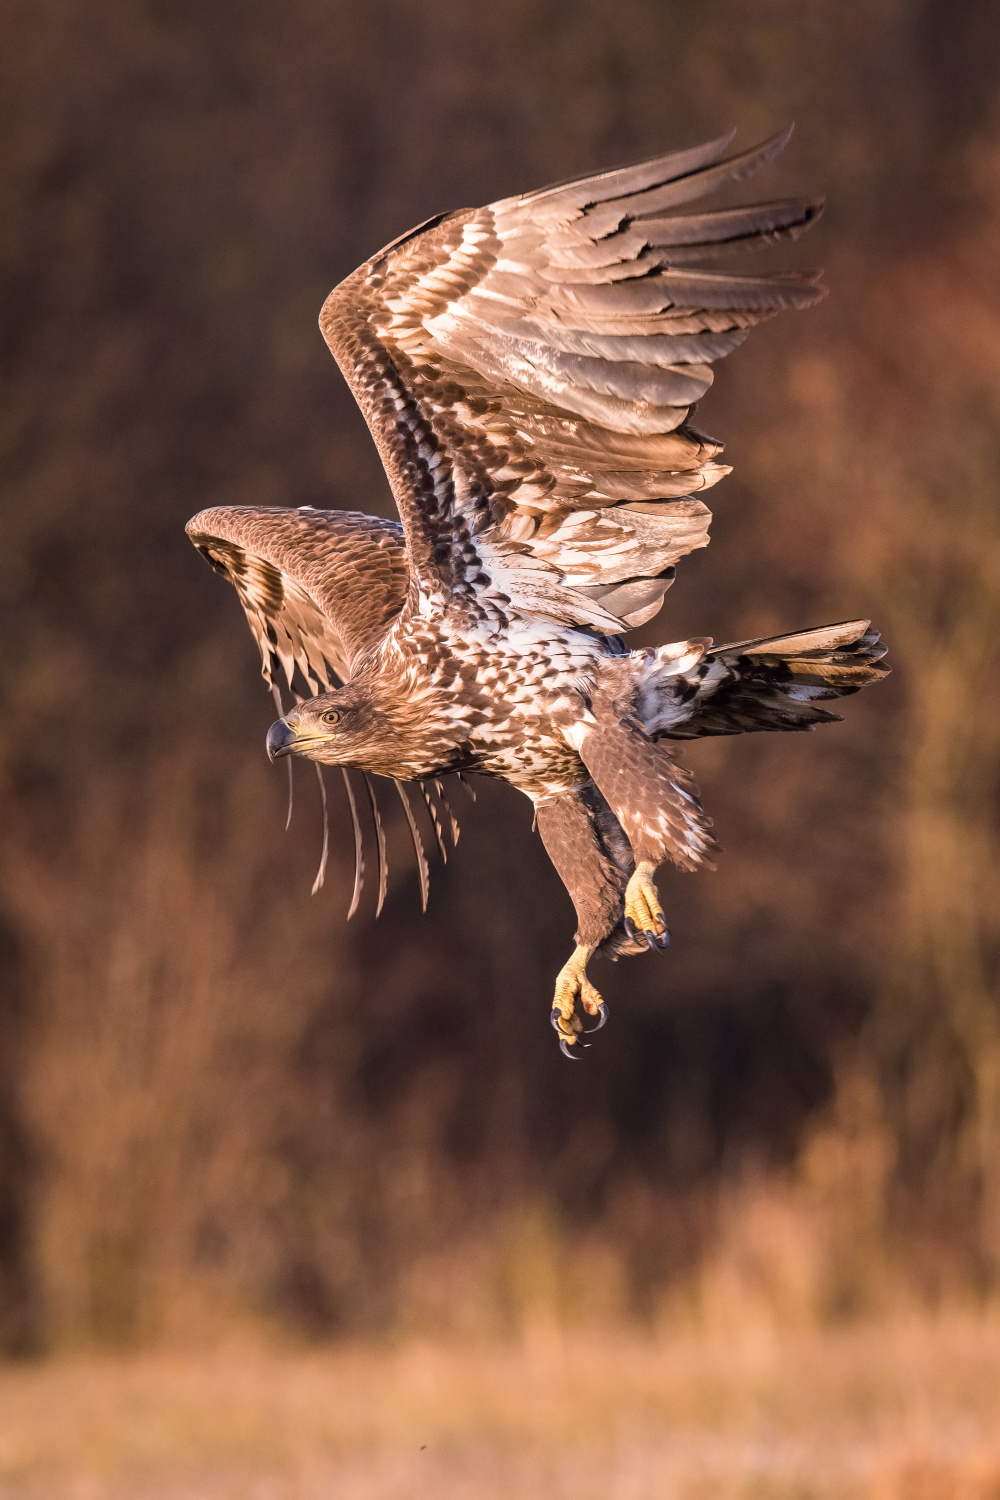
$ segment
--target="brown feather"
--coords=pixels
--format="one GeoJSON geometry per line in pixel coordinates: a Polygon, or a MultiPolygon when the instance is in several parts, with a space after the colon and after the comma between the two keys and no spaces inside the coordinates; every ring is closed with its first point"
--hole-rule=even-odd
{"type": "MultiPolygon", "coordinates": [[[[320,325],[371,427],[400,509],[413,578],[422,591],[474,619],[507,607],[615,633],[630,624],[588,593],[600,575],[597,557],[543,543],[531,519],[552,509],[565,516],[599,498],[669,499],[721,478],[720,445],[700,439],[686,423],[690,409],[711,383],[710,362],[733,349],[751,324],[783,308],[807,306],[823,294],[814,277],[799,274],[735,276],[697,269],[697,251],[736,241],[747,248],[808,227],[820,207],[803,199],[664,219],[664,212],[743,179],[775,156],[789,138],[787,132],[720,163],[728,139],[437,219],[382,251],[330,294],[320,325]],[[683,266],[670,261],[671,246],[683,252],[683,266]],[[631,489],[620,477],[625,471],[637,477],[631,489]]],[[[611,506],[602,544],[623,578],[655,578],[663,572],[662,552],[611,506]]],[[[647,512],[651,523],[671,524],[670,513],[647,512]]]]}

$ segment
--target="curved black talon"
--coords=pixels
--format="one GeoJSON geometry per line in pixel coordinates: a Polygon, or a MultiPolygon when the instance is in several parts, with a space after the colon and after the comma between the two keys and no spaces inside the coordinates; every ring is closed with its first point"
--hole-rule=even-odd
{"type": "Polygon", "coordinates": [[[593,1026],[585,1028],[585,1034],[593,1034],[603,1028],[607,1021],[609,1013],[607,1005],[602,1001],[599,1008],[597,1024],[593,1026]]]}
{"type": "Polygon", "coordinates": [[[571,1060],[580,1060],[579,1044],[570,1044],[564,1036],[561,1035],[559,1045],[562,1053],[571,1060]]]}
{"type": "Polygon", "coordinates": [[[658,942],[658,947],[661,952],[665,950],[669,944],[670,940],[670,932],[665,928],[658,942]]]}
{"type": "Polygon", "coordinates": [[[558,1034],[562,1034],[560,1024],[561,1016],[561,1012],[558,1008],[553,1007],[550,1013],[550,1023],[553,1028],[558,1034]]]}
{"type": "Polygon", "coordinates": [[[624,932],[629,940],[635,940],[635,930],[631,920],[627,915],[623,919],[624,932]]]}
{"type": "Polygon", "coordinates": [[[656,934],[651,930],[643,930],[642,934],[646,941],[648,947],[651,951],[656,952],[660,951],[656,934]]]}

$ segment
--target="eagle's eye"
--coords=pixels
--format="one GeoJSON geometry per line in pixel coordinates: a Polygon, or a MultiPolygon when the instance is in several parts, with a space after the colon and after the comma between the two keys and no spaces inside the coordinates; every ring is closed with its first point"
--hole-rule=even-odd
{"type": "Polygon", "coordinates": [[[327,725],[334,725],[339,722],[341,716],[339,711],[335,709],[331,709],[322,715],[322,722],[327,725]]]}

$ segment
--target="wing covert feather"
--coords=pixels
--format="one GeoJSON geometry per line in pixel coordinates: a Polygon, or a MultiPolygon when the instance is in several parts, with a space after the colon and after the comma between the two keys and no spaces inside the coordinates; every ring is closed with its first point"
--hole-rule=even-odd
{"type": "Polygon", "coordinates": [[[290,688],[297,667],[315,695],[348,678],[358,656],[380,639],[403,605],[409,577],[401,525],[395,522],[351,512],[272,508],[222,507],[199,512],[185,527],[193,543],[215,569],[235,585],[261,653],[265,680],[272,685],[275,663],[280,663],[290,688]]]}

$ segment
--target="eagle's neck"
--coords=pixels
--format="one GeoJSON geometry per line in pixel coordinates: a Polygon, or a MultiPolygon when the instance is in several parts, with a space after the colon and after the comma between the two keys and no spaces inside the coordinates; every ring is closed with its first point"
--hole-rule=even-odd
{"type": "Polygon", "coordinates": [[[363,708],[366,724],[365,736],[356,761],[359,767],[380,775],[406,780],[447,773],[465,759],[460,749],[467,736],[467,727],[453,695],[446,693],[421,663],[394,653],[378,654],[358,667],[350,682],[352,696],[363,708]]]}

